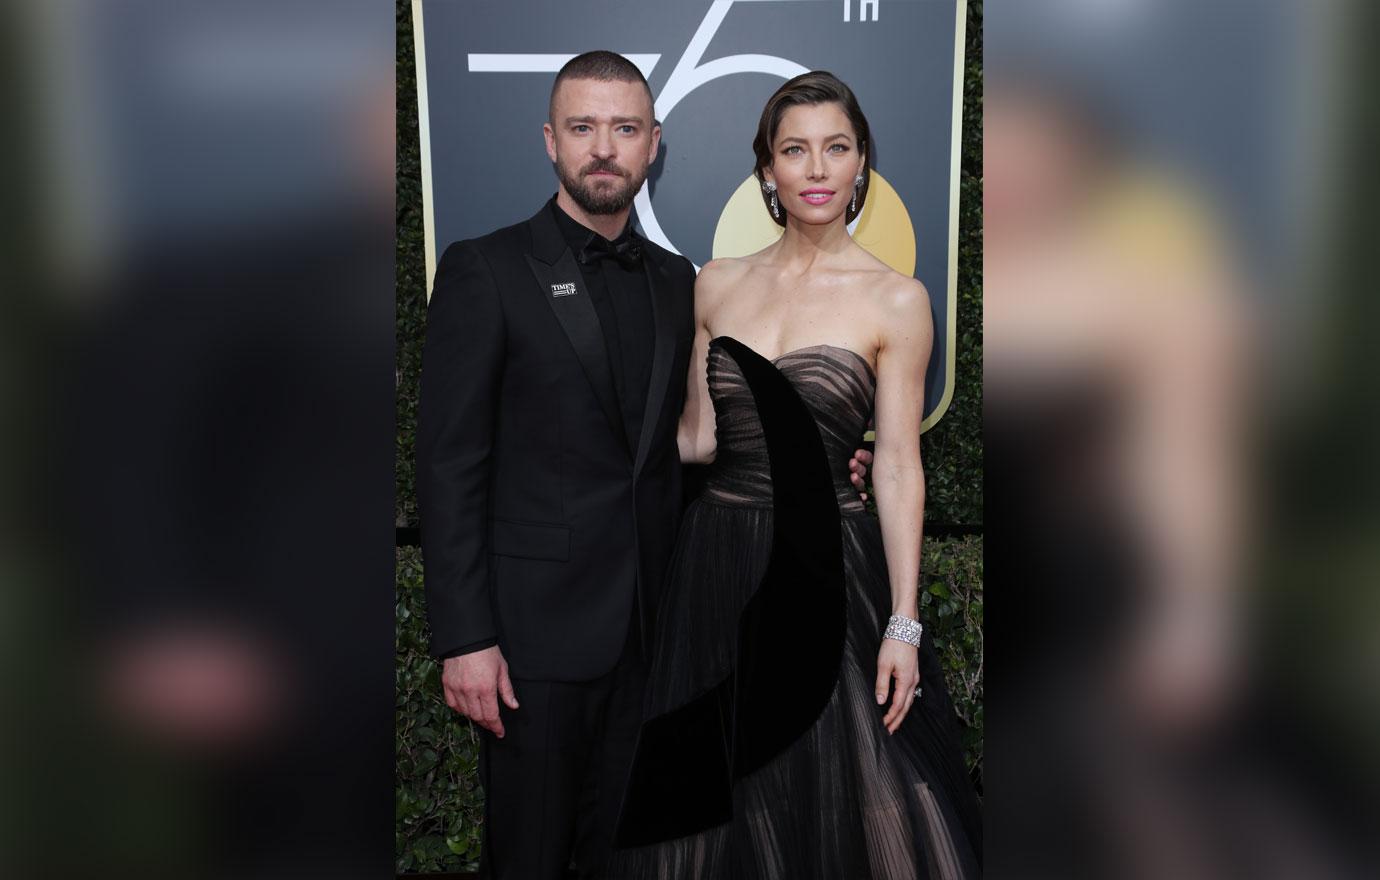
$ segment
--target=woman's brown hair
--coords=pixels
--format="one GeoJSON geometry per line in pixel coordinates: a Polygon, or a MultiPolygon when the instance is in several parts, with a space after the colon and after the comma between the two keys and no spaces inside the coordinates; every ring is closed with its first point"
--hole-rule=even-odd
{"type": "MultiPolygon", "coordinates": [[[[763,169],[772,165],[774,158],[773,145],[780,122],[786,110],[794,106],[838,103],[849,119],[855,133],[858,148],[864,155],[863,181],[857,192],[856,211],[849,208],[846,215],[846,222],[850,222],[863,211],[870,183],[874,151],[869,125],[852,90],[834,75],[826,71],[811,71],[788,80],[773,94],[764,107],[753,144],[756,161],[755,174],[760,183],[765,183],[763,169]]],[[[782,227],[786,225],[786,212],[782,209],[780,217],[772,216],[776,223],[782,227]]],[[[764,190],[761,196],[770,213],[771,195],[764,190]]]]}

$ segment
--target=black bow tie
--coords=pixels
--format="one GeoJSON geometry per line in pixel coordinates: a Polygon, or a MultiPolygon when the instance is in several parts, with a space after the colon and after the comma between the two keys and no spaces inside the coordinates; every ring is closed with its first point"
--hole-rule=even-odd
{"type": "Polygon", "coordinates": [[[630,236],[616,243],[610,242],[595,234],[582,250],[578,258],[582,264],[591,264],[601,259],[614,259],[625,268],[631,268],[640,264],[642,259],[642,250],[639,244],[630,236]]]}

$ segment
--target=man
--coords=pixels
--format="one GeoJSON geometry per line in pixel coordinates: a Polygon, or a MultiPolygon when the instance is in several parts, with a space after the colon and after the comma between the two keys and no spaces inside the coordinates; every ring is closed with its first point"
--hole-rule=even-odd
{"type": "Polygon", "coordinates": [[[447,703],[482,727],[481,774],[487,798],[482,874],[500,878],[563,878],[572,858],[584,876],[598,876],[607,859],[639,723],[645,664],[661,579],[672,549],[681,507],[681,470],[676,441],[693,335],[691,262],[635,235],[629,209],[658,151],[660,135],[649,87],[636,67],[618,54],[598,51],[576,56],[559,71],[553,87],[544,138],[560,184],[557,194],[528,221],[448,247],[438,267],[427,323],[417,455],[423,551],[433,654],[445,658],[442,679],[447,703]]]}
{"type": "Polygon", "coordinates": [[[445,657],[442,680],[448,704],[484,728],[481,775],[487,798],[484,874],[528,880],[563,877],[572,856],[583,874],[597,874],[607,857],[640,712],[643,654],[680,511],[681,475],[676,439],[693,332],[693,265],[630,231],[630,206],[658,152],[660,134],[648,85],[634,64],[611,52],[590,52],[570,60],[555,78],[544,139],[559,180],[559,193],[528,221],[448,248],[438,265],[427,325],[418,438],[418,486],[433,654],[445,657]]]}

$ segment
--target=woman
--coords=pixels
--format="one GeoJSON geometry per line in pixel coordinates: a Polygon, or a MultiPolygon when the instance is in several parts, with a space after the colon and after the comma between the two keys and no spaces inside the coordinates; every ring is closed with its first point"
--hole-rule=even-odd
{"type": "Polygon", "coordinates": [[[647,878],[967,878],[979,872],[980,827],[976,799],[958,752],[956,723],[935,652],[916,619],[924,488],[919,447],[924,377],[933,337],[924,286],[891,270],[852,241],[846,226],[865,206],[873,150],[868,125],[849,87],[827,72],[812,72],[790,80],[767,102],[753,146],[765,207],[786,231],[778,242],[751,256],[707,263],[696,282],[696,352],[679,439],[685,461],[713,462],[703,495],[688,509],[669,575],[649,681],[647,709],[621,817],[613,876],[647,878]],[[877,435],[873,468],[880,522],[868,515],[849,482],[848,459],[874,413],[877,435]]]}

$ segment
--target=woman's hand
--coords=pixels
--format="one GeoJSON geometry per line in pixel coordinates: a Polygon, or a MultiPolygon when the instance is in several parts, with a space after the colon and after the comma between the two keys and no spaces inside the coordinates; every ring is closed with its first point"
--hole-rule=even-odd
{"type": "Polygon", "coordinates": [[[869,467],[872,463],[873,457],[870,451],[859,448],[849,462],[850,481],[859,494],[861,501],[866,502],[868,498],[865,479],[869,467]]]}
{"type": "Polygon", "coordinates": [[[894,734],[903,721],[916,697],[915,691],[920,682],[918,651],[916,647],[897,640],[884,638],[879,651],[876,684],[876,698],[879,705],[885,704],[894,678],[895,689],[892,695],[892,704],[882,721],[890,734],[894,734]]]}

